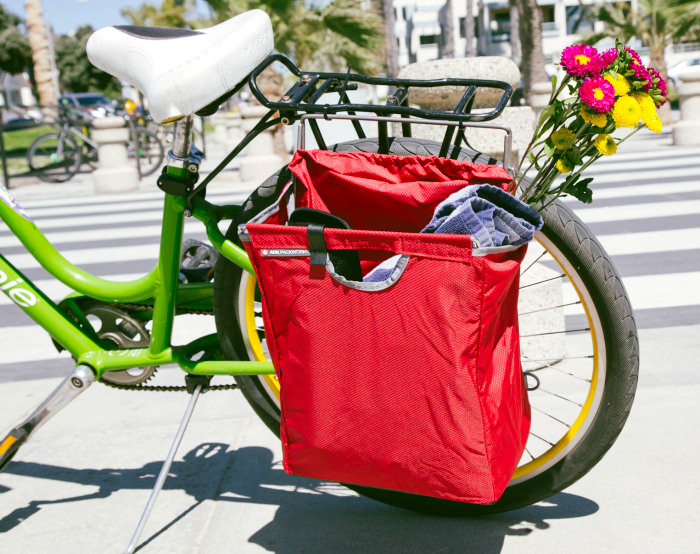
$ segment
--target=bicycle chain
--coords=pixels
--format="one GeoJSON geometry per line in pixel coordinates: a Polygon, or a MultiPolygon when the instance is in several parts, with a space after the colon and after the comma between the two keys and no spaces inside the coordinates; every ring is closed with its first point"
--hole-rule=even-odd
{"type": "MultiPolygon", "coordinates": [[[[169,386],[147,385],[143,384],[135,385],[118,384],[100,380],[103,385],[116,389],[127,390],[134,390],[158,392],[179,392],[187,390],[186,386],[169,386]]],[[[154,311],[152,306],[137,304],[117,303],[109,304],[115,307],[127,311],[154,311]]],[[[177,310],[176,315],[192,314],[197,315],[214,315],[213,310],[177,310]]],[[[218,385],[210,386],[206,391],[230,390],[234,390],[238,388],[238,384],[232,384],[228,385],[218,385]]]]}

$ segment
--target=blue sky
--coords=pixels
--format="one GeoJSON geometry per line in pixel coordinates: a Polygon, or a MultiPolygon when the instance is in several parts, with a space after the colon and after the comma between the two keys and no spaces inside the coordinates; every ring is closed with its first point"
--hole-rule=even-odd
{"type": "MultiPolygon", "coordinates": [[[[88,24],[97,29],[106,26],[124,24],[128,23],[120,14],[121,9],[125,7],[138,7],[145,1],[141,0],[88,0],[83,3],[79,3],[75,0],[42,0],[42,5],[45,13],[48,13],[51,24],[56,34],[66,34],[80,26],[88,24]]],[[[26,14],[23,0],[0,0],[1,4],[9,11],[18,15],[24,19],[26,14]]],[[[208,13],[203,0],[197,0],[197,11],[204,15],[208,13]]],[[[162,0],[155,0],[148,2],[159,6],[162,0]]]]}

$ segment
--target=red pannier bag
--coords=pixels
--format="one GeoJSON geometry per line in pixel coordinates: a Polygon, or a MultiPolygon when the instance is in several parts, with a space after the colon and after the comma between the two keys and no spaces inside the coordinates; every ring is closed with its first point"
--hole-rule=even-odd
{"type": "Polygon", "coordinates": [[[268,349],[281,384],[281,433],[284,469],[290,474],[481,504],[493,503],[502,495],[522,456],[530,428],[530,410],[520,359],[517,307],[520,266],[527,247],[473,248],[471,236],[418,233],[428,224],[438,203],[468,184],[488,183],[508,189],[513,179],[500,167],[429,157],[299,150],[289,166],[297,181],[285,189],[277,203],[239,230],[258,277],[268,349]],[[329,258],[323,266],[309,264],[311,248],[306,227],[284,225],[290,211],[301,206],[322,209],[344,219],[352,229],[326,229],[321,232],[328,250],[358,250],[364,274],[383,260],[398,254],[402,256],[389,278],[382,282],[352,282],[337,274],[329,258]]]}

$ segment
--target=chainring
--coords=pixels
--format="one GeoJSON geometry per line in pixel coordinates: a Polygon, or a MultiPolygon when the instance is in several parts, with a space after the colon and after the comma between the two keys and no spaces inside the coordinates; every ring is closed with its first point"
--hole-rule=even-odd
{"type": "MultiPolygon", "coordinates": [[[[143,324],[128,313],[108,304],[94,304],[83,311],[84,315],[88,318],[96,329],[96,333],[99,338],[114,344],[116,349],[148,348],[150,344],[150,334],[143,324]],[[98,322],[99,328],[94,324],[98,322]]],[[[111,371],[103,373],[101,380],[107,383],[118,385],[136,385],[147,382],[156,371],[157,367],[142,367],[119,371],[111,371]]]]}

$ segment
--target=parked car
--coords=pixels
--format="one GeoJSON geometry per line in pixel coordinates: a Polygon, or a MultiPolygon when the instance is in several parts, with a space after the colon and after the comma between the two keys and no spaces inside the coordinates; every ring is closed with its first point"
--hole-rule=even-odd
{"type": "Polygon", "coordinates": [[[684,73],[695,71],[700,71],[700,57],[687,59],[677,64],[667,71],[670,83],[676,86],[679,84],[678,77],[684,73]]]}
{"type": "Polygon", "coordinates": [[[79,108],[84,110],[93,117],[104,117],[109,113],[113,113],[114,109],[111,101],[104,95],[97,93],[69,93],[62,96],[59,100],[59,104],[63,106],[69,106],[79,108]]]}

